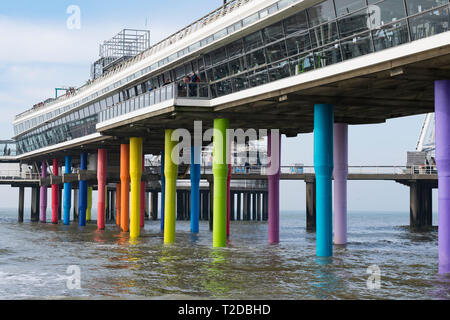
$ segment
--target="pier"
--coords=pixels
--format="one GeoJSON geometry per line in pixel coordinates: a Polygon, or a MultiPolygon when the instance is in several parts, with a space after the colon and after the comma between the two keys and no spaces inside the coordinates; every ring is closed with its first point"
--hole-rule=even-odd
{"type": "Polygon", "coordinates": [[[52,224],[77,222],[83,227],[89,218],[92,205],[97,207],[97,228],[103,231],[107,222],[115,223],[133,239],[139,238],[146,219],[160,220],[165,244],[173,243],[176,238],[176,220],[191,219],[191,232],[198,233],[198,220],[208,220],[213,234],[213,247],[225,247],[230,236],[229,225],[232,220],[268,221],[268,243],[279,244],[280,180],[302,180],[306,182],[307,229],[316,232],[317,257],[332,257],[334,244],[347,244],[347,180],[388,180],[410,187],[410,224],[413,230],[431,226],[431,189],[439,187],[439,273],[450,273],[450,208],[448,195],[450,179],[450,60],[449,3],[434,4],[429,7],[403,4],[392,11],[387,0],[370,5],[363,1],[349,8],[335,0],[318,1],[296,0],[233,0],[151,47],[145,30],[124,30],[118,35],[128,35],[137,49],[132,56],[109,57],[108,45],[117,46],[116,37],[104,44],[98,69],[89,83],[16,116],[14,123],[15,154],[7,153],[0,162],[18,163],[20,170],[14,174],[0,174],[0,183],[19,188],[19,221],[23,221],[23,188],[32,188],[31,220],[45,222],[47,210],[51,210],[52,224]],[[435,112],[435,163],[424,166],[386,167],[349,167],[348,150],[348,128],[355,125],[383,123],[390,119],[435,112]],[[314,165],[281,167],[281,136],[291,137],[314,132],[314,165]],[[254,163],[232,163],[250,155],[249,149],[239,156],[235,145],[247,146],[254,141],[264,141],[266,146],[254,163]],[[92,204],[92,190],[97,190],[98,204],[92,204]],[[51,206],[47,208],[47,191],[51,187],[51,206]],[[146,157],[157,158],[157,163],[147,163],[146,157]],[[74,219],[70,219],[70,212],[74,208],[74,219]],[[178,149],[185,142],[186,148],[178,149]]]}

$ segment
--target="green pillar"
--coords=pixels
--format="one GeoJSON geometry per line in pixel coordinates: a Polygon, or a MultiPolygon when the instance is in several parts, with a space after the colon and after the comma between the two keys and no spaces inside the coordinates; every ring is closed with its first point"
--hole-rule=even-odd
{"type": "Polygon", "coordinates": [[[228,173],[227,154],[228,150],[227,137],[227,130],[230,122],[226,119],[215,119],[214,122],[213,158],[214,193],[213,208],[213,247],[225,247],[227,242],[227,234],[226,230],[227,226],[227,181],[228,173]]]}

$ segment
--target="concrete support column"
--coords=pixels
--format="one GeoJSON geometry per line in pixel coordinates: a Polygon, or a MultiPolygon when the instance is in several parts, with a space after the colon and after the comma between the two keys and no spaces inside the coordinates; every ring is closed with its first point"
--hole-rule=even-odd
{"type": "Polygon", "coordinates": [[[312,179],[312,181],[309,181],[305,180],[306,186],[306,227],[307,231],[314,232],[316,231],[316,186],[315,179],[312,179]]]}
{"type": "Polygon", "coordinates": [[[151,194],[151,216],[152,220],[156,221],[158,217],[158,192],[154,191],[151,194]]]}
{"type": "Polygon", "coordinates": [[[263,213],[264,221],[267,221],[268,219],[268,192],[264,192],[263,195],[263,213]]]}
{"type": "Polygon", "coordinates": [[[165,184],[165,188],[164,227],[164,243],[169,244],[175,242],[175,233],[176,217],[175,213],[176,207],[176,184],[178,173],[178,158],[172,158],[173,154],[173,150],[176,146],[176,142],[172,140],[172,135],[174,130],[169,129],[165,131],[165,145],[164,166],[165,184]]]}
{"type": "Polygon", "coordinates": [[[98,184],[98,202],[97,209],[97,226],[99,230],[105,230],[105,224],[106,194],[107,169],[107,149],[99,149],[98,152],[97,178],[98,184]]]}
{"type": "Polygon", "coordinates": [[[130,181],[130,173],[129,166],[130,156],[129,151],[130,153],[130,148],[128,144],[122,144],[121,147],[120,171],[121,187],[121,228],[123,232],[129,232],[129,203],[130,181]]]}
{"type": "Polygon", "coordinates": [[[242,207],[241,202],[242,194],[241,192],[237,192],[237,197],[236,214],[236,220],[239,221],[241,220],[242,207]]]}
{"type": "Polygon", "coordinates": [[[424,227],[432,226],[432,189],[430,185],[425,182],[417,180],[410,182],[410,227],[413,229],[420,229],[424,227]]]}
{"type": "Polygon", "coordinates": [[[149,206],[150,196],[149,192],[145,191],[145,217],[148,221],[150,218],[150,213],[149,206]]]}
{"type": "Polygon", "coordinates": [[[439,270],[439,273],[450,273],[450,80],[435,81],[435,134],[436,160],[438,172],[438,208],[439,212],[438,231],[439,270]]]}
{"type": "Polygon", "coordinates": [[[88,187],[87,200],[86,218],[86,221],[89,222],[92,220],[92,201],[93,189],[92,187],[88,187]]]}
{"type": "Polygon", "coordinates": [[[235,221],[235,192],[230,192],[230,221],[235,221]]]}
{"type": "Polygon", "coordinates": [[[256,195],[256,199],[257,207],[256,205],[257,217],[257,221],[262,221],[262,213],[261,198],[261,194],[259,191],[256,195]]]}
{"type": "Polygon", "coordinates": [[[281,155],[281,135],[277,135],[272,132],[268,136],[268,157],[270,160],[270,165],[268,169],[268,239],[269,243],[279,243],[279,195],[280,191],[279,187],[281,170],[280,171],[281,155]]]}
{"type": "Polygon", "coordinates": [[[160,221],[161,225],[161,229],[162,231],[164,230],[165,216],[165,166],[165,152],[162,152],[161,155],[161,217],[160,221]]]}
{"type": "MultiPolygon", "coordinates": [[[[58,224],[58,219],[59,199],[59,185],[55,184],[52,184],[52,223],[54,224],[58,224]]],[[[58,176],[59,172],[58,163],[58,159],[53,159],[53,174],[54,176],[58,176]]]]}
{"type": "MultiPolygon", "coordinates": [[[[87,206],[88,184],[86,180],[80,180],[79,183],[79,226],[86,226],[86,214],[87,206]]],[[[80,162],[80,171],[86,171],[87,169],[88,159],[88,155],[86,152],[82,152],[84,153],[81,153],[80,162]]]]}
{"type": "Polygon", "coordinates": [[[347,243],[347,189],[348,167],[348,124],[340,123],[336,123],[334,126],[334,199],[334,243],[336,244],[343,245],[347,243]]]}
{"type": "Polygon", "coordinates": [[[116,225],[119,226],[120,226],[121,222],[121,185],[122,184],[118,183],[116,185],[116,225]]]}
{"type": "Polygon", "coordinates": [[[248,221],[248,201],[248,194],[247,192],[243,192],[243,219],[241,220],[245,221],[248,221]]]}
{"type": "Polygon", "coordinates": [[[140,211],[141,203],[140,198],[141,194],[140,190],[141,188],[142,166],[142,159],[143,139],[134,137],[135,138],[130,138],[130,177],[131,181],[130,214],[130,238],[137,238],[140,236],[141,216],[141,209],[140,211]]]}
{"type": "Polygon", "coordinates": [[[24,221],[24,198],[25,188],[23,187],[19,187],[19,196],[18,213],[18,221],[19,223],[23,223],[24,221]]]}
{"type": "MultiPolygon", "coordinates": [[[[70,225],[70,216],[72,192],[72,185],[70,182],[66,182],[65,184],[64,182],[64,202],[63,207],[64,211],[63,216],[63,221],[64,225],[70,225]]],[[[70,156],[66,156],[65,159],[65,174],[69,174],[72,173],[72,157],[70,156]]]]}
{"type": "Polygon", "coordinates": [[[33,187],[31,191],[32,191],[31,198],[31,221],[34,222],[38,222],[39,220],[39,211],[40,201],[40,197],[39,192],[40,194],[40,189],[37,187],[33,187]]]}
{"type": "Polygon", "coordinates": [[[316,178],[316,196],[317,200],[316,205],[317,212],[316,221],[316,230],[317,256],[322,257],[332,257],[333,250],[332,203],[332,190],[333,156],[333,138],[334,116],[334,105],[322,104],[315,105],[314,130],[314,163],[316,178]]]}
{"type": "MultiPolygon", "coordinates": [[[[47,200],[47,186],[41,186],[40,189],[40,222],[42,223],[46,223],[47,200]]],[[[41,178],[44,179],[47,177],[47,166],[46,161],[42,161],[41,170],[41,178]]]]}
{"type": "Polygon", "coordinates": [[[212,231],[213,231],[213,222],[214,216],[213,216],[214,192],[214,182],[215,181],[211,180],[209,182],[209,190],[208,194],[209,196],[208,200],[209,206],[208,210],[209,214],[208,213],[209,226],[209,230],[212,231]]]}
{"type": "MultiPolygon", "coordinates": [[[[144,228],[145,224],[145,209],[146,193],[145,188],[146,190],[146,182],[143,180],[141,180],[140,185],[140,228],[144,228]]],[[[141,174],[145,172],[145,156],[146,155],[142,154],[141,174]]]]}
{"type": "Polygon", "coordinates": [[[74,200],[73,202],[74,206],[73,211],[73,219],[74,221],[78,221],[78,213],[79,215],[78,206],[78,198],[79,191],[78,189],[74,189],[74,193],[73,196],[74,200]]]}
{"type": "Polygon", "coordinates": [[[228,119],[215,119],[214,122],[213,158],[214,193],[213,212],[213,247],[225,247],[227,242],[227,203],[228,199],[227,190],[228,168],[227,162],[229,149],[227,139],[227,130],[229,126],[229,122],[228,119]]]}

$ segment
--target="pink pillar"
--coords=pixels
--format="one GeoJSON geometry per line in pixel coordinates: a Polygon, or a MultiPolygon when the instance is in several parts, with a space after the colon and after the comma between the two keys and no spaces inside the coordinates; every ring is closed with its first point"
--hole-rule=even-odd
{"type": "Polygon", "coordinates": [[[106,189],[107,167],[107,149],[98,149],[98,163],[97,170],[98,188],[97,225],[99,230],[105,230],[105,223],[106,195],[105,191],[106,189]]]}
{"type": "Polygon", "coordinates": [[[277,135],[272,133],[268,135],[268,155],[270,162],[268,169],[268,239],[269,243],[279,243],[279,194],[280,192],[279,187],[280,181],[281,141],[281,135],[277,135]]]}
{"type": "MultiPolygon", "coordinates": [[[[140,227],[143,228],[144,228],[145,224],[145,189],[146,185],[145,181],[141,181],[140,194],[140,227]]],[[[145,169],[145,155],[143,155],[142,158],[142,173],[144,173],[145,169]]]]}
{"type": "MultiPolygon", "coordinates": [[[[58,219],[59,199],[59,185],[55,184],[52,184],[51,191],[52,189],[52,223],[54,224],[58,224],[58,219]]],[[[58,165],[58,161],[57,159],[53,159],[53,174],[54,176],[58,176],[59,172],[58,165]]]]}
{"type": "MultiPolygon", "coordinates": [[[[46,223],[47,200],[47,187],[45,186],[41,186],[40,189],[40,222],[45,223],[46,223]]],[[[41,176],[43,179],[47,177],[47,168],[46,161],[42,161],[41,172],[41,176]]]]}
{"type": "Polygon", "coordinates": [[[343,123],[336,123],[334,126],[334,199],[334,244],[347,244],[347,188],[348,166],[348,125],[343,123]]]}

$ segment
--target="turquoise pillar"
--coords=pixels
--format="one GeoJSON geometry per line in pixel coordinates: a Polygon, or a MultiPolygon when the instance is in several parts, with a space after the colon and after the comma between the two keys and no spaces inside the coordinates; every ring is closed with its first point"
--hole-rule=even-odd
{"type": "Polygon", "coordinates": [[[191,233],[199,233],[199,212],[200,204],[199,206],[200,198],[200,169],[201,147],[199,146],[191,146],[191,162],[190,169],[191,191],[191,233]]]}
{"type": "Polygon", "coordinates": [[[332,216],[332,175],[334,166],[333,155],[333,139],[334,117],[334,105],[322,104],[315,105],[314,128],[314,165],[316,177],[316,242],[317,256],[322,257],[331,257],[333,252],[333,247],[332,243],[333,239],[332,216]]]}
{"type": "MultiPolygon", "coordinates": [[[[64,183],[64,199],[63,206],[64,210],[63,217],[63,221],[64,225],[70,225],[70,220],[71,200],[72,184],[70,183],[64,183]]],[[[65,159],[65,174],[69,174],[71,173],[72,161],[72,157],[70,156],[66,156],[65,159]]]]}

